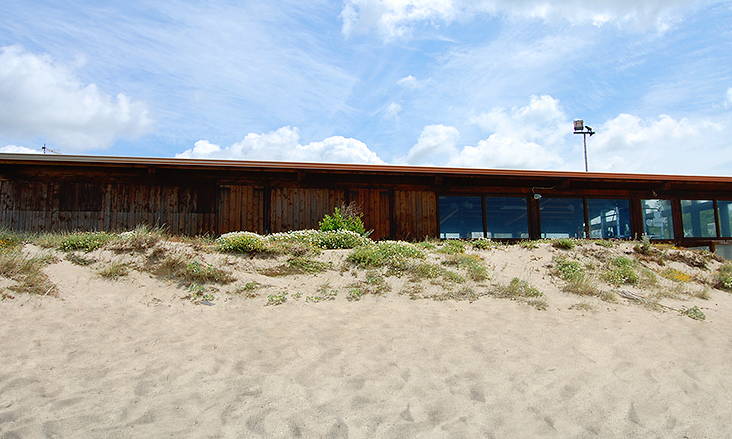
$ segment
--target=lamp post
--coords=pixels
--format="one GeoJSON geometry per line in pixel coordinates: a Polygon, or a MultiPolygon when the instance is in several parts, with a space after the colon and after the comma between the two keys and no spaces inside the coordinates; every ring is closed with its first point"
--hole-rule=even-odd
{"type": "Polygon", "coordinates": [[[574,120],[574,134],[582,134],[583,136],[584,149],[585,171],[588,172],[587,146],[586,139],[588,133],[590,137],[595,134],[595,133],[590,126],[585,126],[583,120],[574,120]]]}

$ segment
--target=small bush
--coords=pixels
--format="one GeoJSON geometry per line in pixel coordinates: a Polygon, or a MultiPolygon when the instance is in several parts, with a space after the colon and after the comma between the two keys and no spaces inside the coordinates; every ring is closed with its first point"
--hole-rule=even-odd
{"type": "Polygon", "coordinates": [[[559,277],[566,281],[570,281],[576,278],[580,277],[584,277],[585,272],[582,266],[578,261],[571,260],[561,257],[559,258],[554,258],[555,272],[559,277]]]}
{"type": "MultiPolygon", "coordinates": [[[[57,296],[57,288],[43,271],[42,268],[47,264],[55,260],[50,257],[30,257],[25,255],[20,252],[19,247],[15,249],[0,251],[0,276],[14,281],[17,283],[7,288],[11,290],[20,293],[39,295],[43,296],[48,295],[57,296]]],[[[12,296],[3,293],[3,298],[12,298],[12,296]]]]}
{"type": "Polygon", "coordinates": [[[222,284],[226,284],[234,281],[236,279],[228,272],[215,267],[210,264],[203,264],[196,261],[192,261],[185,266],[180,275],[181,277],[190,282],[202,283],[211,282],[222,284]]]}
{"type": "Polygon", "coordinates": [[[351,231],[361,236],[366,235],[362,218],[363,214],[360,209],[357,203],[353,202],[347,206],[335,207],[333,215],[325,215],[318,225],[321,232],[343,230],[351,231]]]}
{"type": "Polygon", "coordinates": [[[73,252],[66,253],[65,259],[74,264],[80,266],[88,266],[96,262],[96,259],[92,258],[86,258],[78,254],[73,252]]]}
{"type": "Polygon", "coordinates": [[[216,241],[216,247],[218,251],[234,253],[271,253],[275,250],[266,238],[258,234],[251,232],[232,232],[220,236],[216,241]]]}
{"type": "Polygon", "coordinates": [[[494,246],[494,242],[489,239],[483,238],[478,238],[470,241],[470,245],[475,249],[482,250],[488,249],[494,246]]]}
{"type": "Polygon", "coordinates": [[[334,230],[332,231],[323,231],[317,234],[317,244],[321,247],[327,249],[350,249],[367,244],[370,242],[369,238],[365,238],[356,232],[349,230],[334,230]]]}
{"type": "Polygon", "coordinates": [[[688,274],[674,268],[668,267],[659,274],[665,278],[677,282],[685,283],[690,281],[693,278],[688,274]]]}
{"type": "Polygon", "coordinates": [[[639,283],[639,277],[633,268],[637,265],[636,261],[621,256],[614,259],[611,264],[611,268],[602,275],[603,279],[609,283],[619,286],[619,285],[628,284],[635,285],[639,283]]]}
{"type": "Polygon", "coordinates": [[[276,294],[269,295],[268,298],[267,302],[264,306],[276,306],[284,304],[287,300],[288,293],[284,291],[284,293],[278,295],[276,294]]]}
{"type": "Polygon", "coordinates": [[[464,253],[468,244],[464,241],[460,240],[447,240],[442,243],[441,249],[440,247],[439,252],[449,254],[459,254],[464,253]]]}
{"type": "Polygon", "coordinates": [[[595,282],[593,278],[585,273],[579,273],[570,278],[564,286],[563,290],[566,292],[583,296],[594,296],[598,295],[598,290],[595,282]]]}
{"type": "Polygon", "coordinates": [[[98,271],[99,275],[106,279],[115,280],[121,277],[126,276],[129,272],[129,268],[126,264],[113,262],[105,266],[98,271]]]}
{"type": "Polygon", "coordinates": [[[576,240],[575,239],[567,238],[559,238],[554,240],[553,239],[552,246],[559,249],[572,250],[577,244],[576,240]]]}
{"type": "Polygon", "coordinates": [[[130,231],[124,232],[119,234],[116,239],[111,240],[107,246],[111,250],[116,252],[137,251],[145,251],[153,247],[166,238],[161,228],[151,228],[145,225],[142,225],[130,231]]]}
{"type": "Polygon", "coordinates": [[[379,242],[373,242],[354,248],[347,258],[348,261],[364,268],[376,268],[385,266],[399,270],[406,270],[408,259],[425,259],[424,252],[412,244],[400,241],[381,241],[379,242]]]}
{"type": "Polygon", "coordinates": [[[447,257],[443,264],[448,266],[452,265],[466,270],[468,277],[475,281],[480,281],[488,279],[488,270],[482,258],[476,255],[458,254],[454,254],[447,257]]]}
{"type": "Polygon", "coordinates": [[[600,239],[595,241],[595,244],[602,247],[607,248],[613,248],[615,244],[613,243],[615,242],[608,240],[600,239]]]}
{"type": "Polygon", "coordinates": [[[520,246],[525,249],[534,249],[538,248],[539,244],[535,241],[529,240],[523,240],[519,242],[520,246]]]}
{"type": "Polygon", "coordinates": [[[682,309],[680,312],[685,315],[693,319],[698,320],[705,320],[706,316],[705,315],[698,307],[699,306],[694,306],[694,307],[686,309],[682,309]]]}
{"type": "Polygon", "coordinates": [[[732,262],[724,262],[720,267],[718,272],[716,276],[717,287],[725,291],[732,292],[732,262]]]}
{"type": "Polygon", "coordinates": [[[104,232],[83,232],[65,235],[62,237],[58,246],[59,250],[66,251],[82,250],[89,252],[101,248],[108,242],[116,238],[115,236],[104,232]]]}

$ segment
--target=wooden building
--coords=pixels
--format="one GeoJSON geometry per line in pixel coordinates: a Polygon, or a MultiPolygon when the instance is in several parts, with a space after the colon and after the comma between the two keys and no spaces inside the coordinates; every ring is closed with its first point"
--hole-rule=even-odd
{"type": "Polygon", "coordinates": [[[530,239],[558,237],[638,238],[644,234],[683,246],[706,247],[732,243],[732,177],[710,177],[389,166],[143,158],[0,154],[0,227],[21,231],[124,230],[143,224],[165,227],[176,234],[215,234],[243,230],[265,233],[318,227],[318,222],[337,206],[354,201],[363,207],[365,228],[374,230],[373,239],[421,240],[426,237],[457,238],[530,239]]]}

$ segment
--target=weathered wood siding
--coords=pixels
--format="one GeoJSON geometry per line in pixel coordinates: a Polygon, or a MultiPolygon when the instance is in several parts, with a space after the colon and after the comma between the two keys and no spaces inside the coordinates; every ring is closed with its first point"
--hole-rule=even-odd
{"type": "Polygon", "coordinates": [[[404,240],[421,240],[428,236],[433,237],[437,236],[437,204],[435,192],[429,191],[414,191],[394,190],[394,209],[396,228],[396,238],[404,240]]]}
{"type": "Polygon", "coordinates": [[[232,185],[222,185],[218,187],[218,199],[217,214],[218,224],[217,231],[221,234],[233,231],[248,231],[262,234],[265,233],[264,220],[264,188],[260,186],[232,185]]]}
{"type": "Polygon", "coordinates": [[[357,189],[349,191],[348,203],[355,202],[359,205],[363,212],[363,220],[366,231],[374,230],[370,237],[375,240],[388,239],[392,237],[391,222],[391,198],[389,190],[371,189],[357,189]]]}
{"type": "Polygon", "coordinates": [[[280,232],[292,230],[311,229],[317,229],[324,215],[333,213],[334,208],[345,202],[345,190],[331,189],[286,187],[288,188],[273,188],[271,192],[271,232],[280,232]]]}
{"type": "Polygon", "coordinates": [[[206,187],[175,186],[131,184],[23,181],[1,181],[0,186],[0,223],[14,230],[31,232],[54,231],[125,230],[144,224],[152,226],[164,226],[172,233],[193,235],[215,232],[214,192],[206,187]]]}

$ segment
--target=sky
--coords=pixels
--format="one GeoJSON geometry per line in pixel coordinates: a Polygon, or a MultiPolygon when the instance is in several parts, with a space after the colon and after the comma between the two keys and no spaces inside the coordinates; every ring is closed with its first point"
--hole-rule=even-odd
{"type": "Polygon", "coordinates": [[[62,154],[381,164],[584,171],[583,136],[573,134],[573,120],[581,119],[597,133],[587,139],[589,171],[732,176],[732,1],[646,0],[389,0],[141,1],[44,1],[15,0],[0,2],[0,152],[38,153],[43,145],[62,154]]]}

